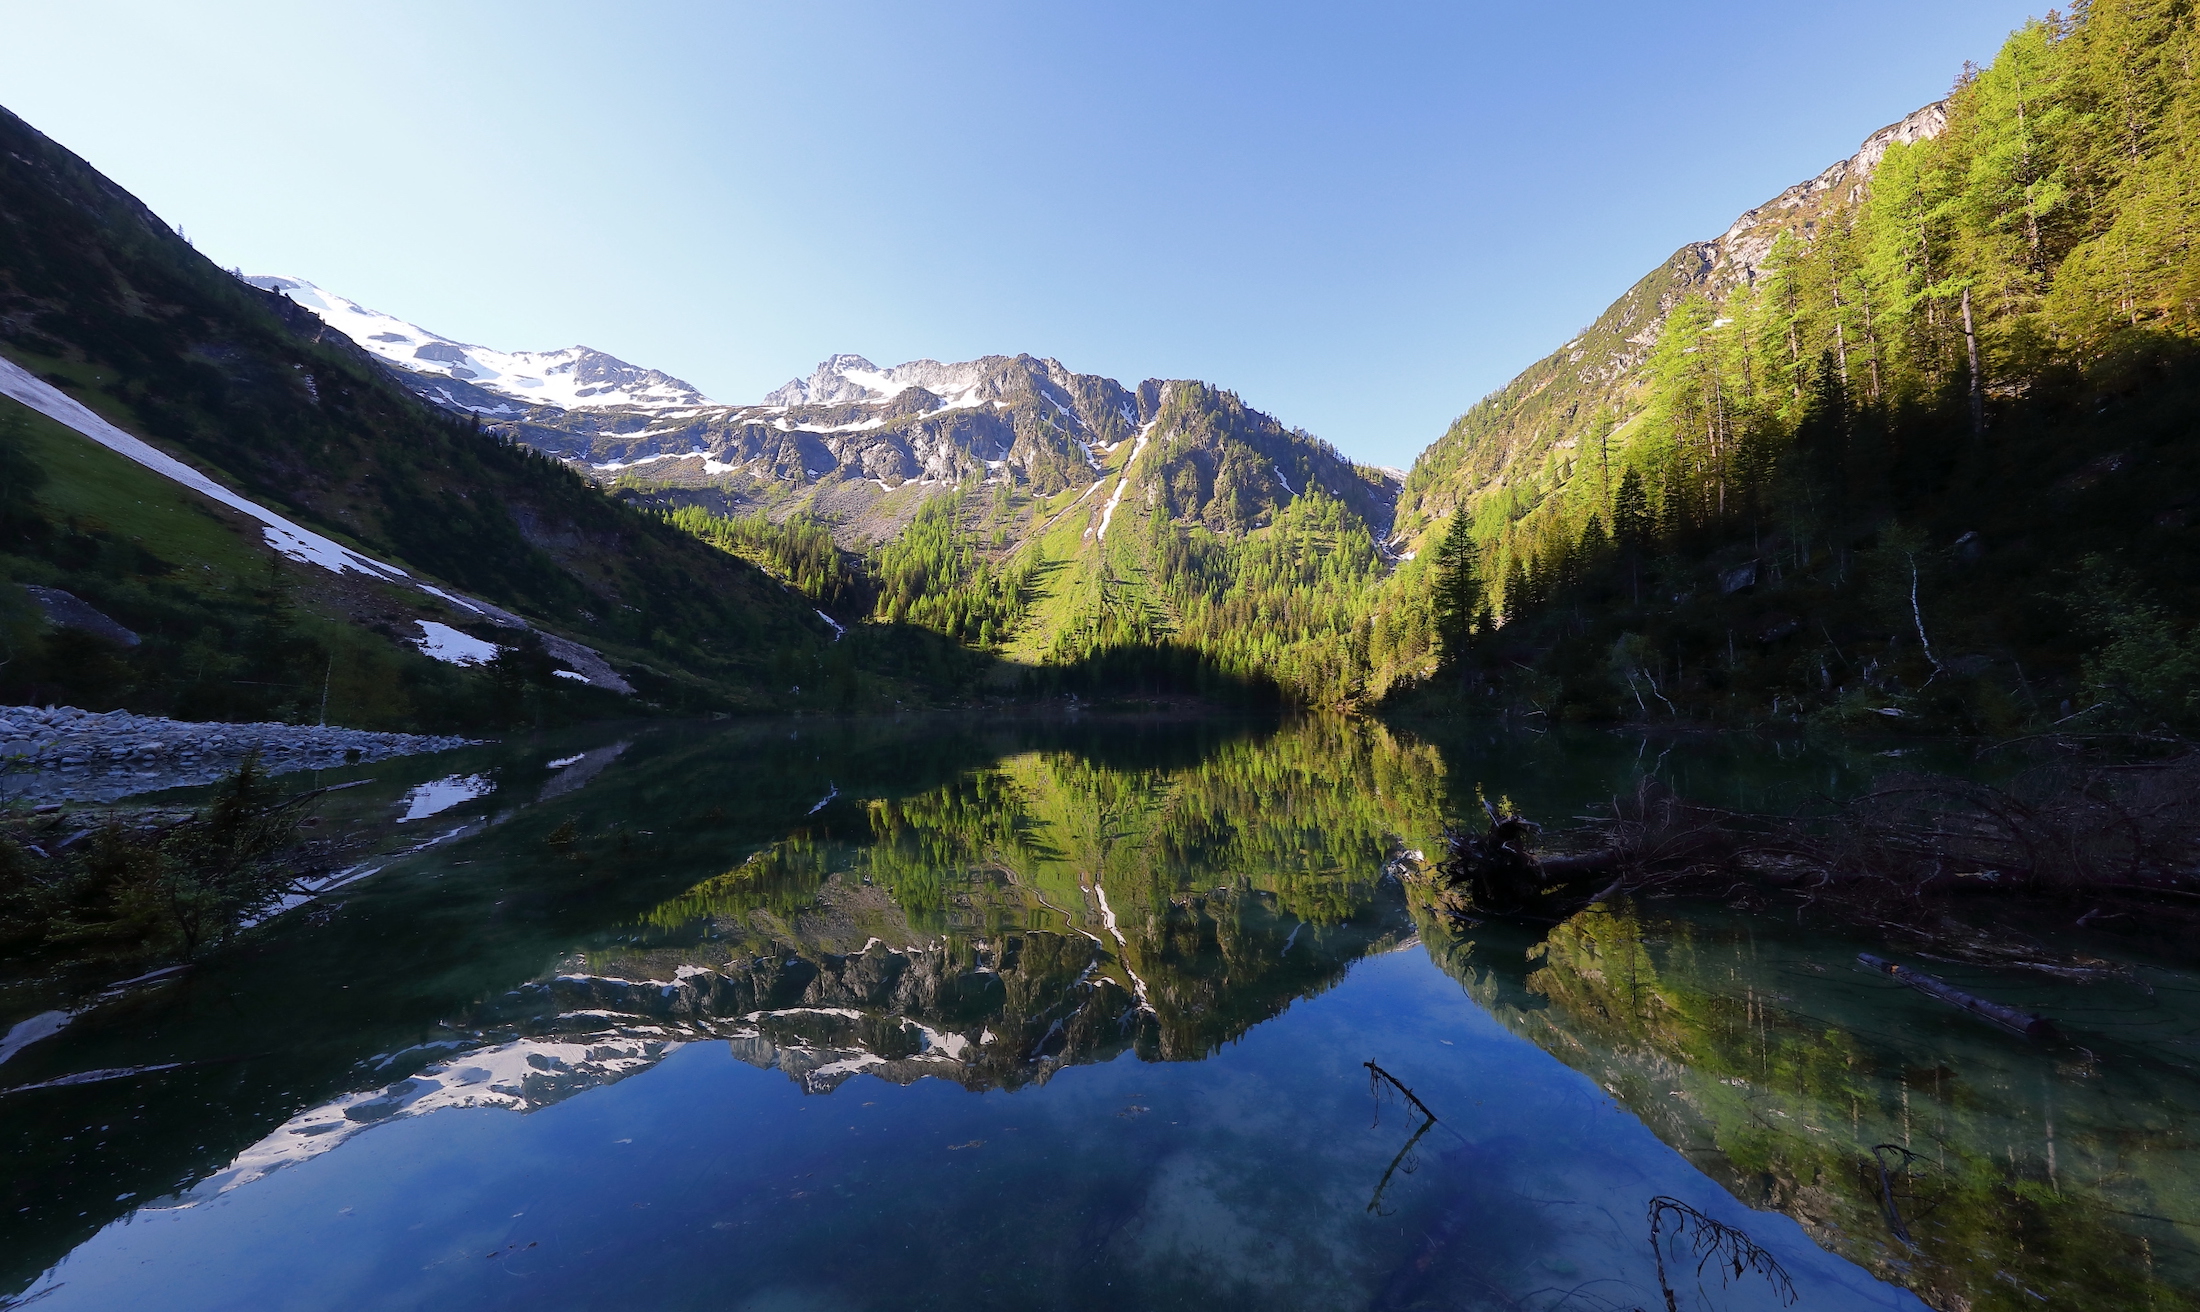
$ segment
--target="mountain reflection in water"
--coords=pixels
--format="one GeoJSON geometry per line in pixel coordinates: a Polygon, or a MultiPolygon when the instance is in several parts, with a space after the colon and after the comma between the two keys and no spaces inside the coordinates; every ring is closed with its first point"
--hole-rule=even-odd
{"type": "MultiPolygon", "coordinates": [[[[1655,756],[1614,738],[1421,742],[1362,721],[820,723],[665,728],[543,740],[367,771],[376,784],[334,796],[400,820],[425,782],[479,780],[437,823],[449,837],[278,921],[243,950],[84,1010],[0,1067],[6,1087],[138,1071],[0,1096],[10,1155],[1,1278],[42,1305],[914,1307],[918,1306],[1662,1307],[1646,1217],[1651,1197],[1673,1196],[1764,1244],[1811,1307],[1904,1307],[2014,1307],[2090,1288],[2089,1306],[2182,1306],[2191,1270],[2189,1216],[2188,1074],[2172,1063],[2189,1030],[2103,1038],[2081,1072],[2012,1038],[1967,1032],[1845,966],[1857,945],[1740,921],[1599,908],[1541,938],[1490,928],[1463,938],[1432,917],[1394,872],[1485,784],[1551,816],[1591,807],[1655,756]],[[1370,1100],[1366,1060],[1397,1074],[1443,1119],[1434,1127],[1370,1100]],[[1907,1148],[1893,1188],[1916,1248],[1891,1238],[1871,1146],[1907,1148]]],[[[1667,755],[1699,794],[1840,785],[1841,760],[1724,745],[1667,755]]],[[[1697,1264],[1668,1251],[1687,1306],[1779,1307],[1774,1283],[1697,1264]]],[[[2173,1015],[2185,976],[2154,971],[2154,1021],[2173,1015]]]]}

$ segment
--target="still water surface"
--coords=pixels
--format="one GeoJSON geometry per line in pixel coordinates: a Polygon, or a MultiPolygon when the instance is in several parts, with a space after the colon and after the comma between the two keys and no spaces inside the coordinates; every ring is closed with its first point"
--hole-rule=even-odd
{"type": "MultiPolygon", "coordinates": [[[[373,872],[275,920],[245,948],[58,1018],[0,1063],[1,1289],[44,1308],[1664,1308],[1650,1200],[1666,1196],[1746,1233],[1780,1274],[1698,1262],[1695,1222],[1664,1222],[1663,1270],[1681,1308],[2193,1307],[2200,990],[2190,973],[2142,962],[2126,978],[2089,983],[1939,964],[1940,974],[2058,1017],[2077,1042],[2052,1049],[1999,1033],[1854,967],[1863,940],[1779,918],[1664,901],[1599,908],[1545,934],[1495,925],[1452,931],[1389,872],[1485,788],[1550,819],[1585,811],[1650,767],[1693,794],[1755,804],[1853,784],[1880,760],[1729,742],[1667,747],[1608,737],[1415,739],[1370,723],[1002,723],[680,725],[528,741],[355,771],[374,783],[329,797],[325,823],[375,833],[373,872]],[[1434,1124],[1368,1075],[1371,1060],[1414,1089],[1434,1124]]],[[[19,986],[0,1022],[48,1005],[19,986]]]]}

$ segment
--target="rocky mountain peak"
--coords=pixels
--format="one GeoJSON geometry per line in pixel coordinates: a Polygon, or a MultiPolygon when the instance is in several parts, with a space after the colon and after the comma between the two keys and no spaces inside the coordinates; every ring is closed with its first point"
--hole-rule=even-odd
{"type": "Polygon", "coordinates": [[[1806,238],[1814,228],[1817,213],[1831,204],[1855,204],[1891,144],[1908,144],[1938,136],[1947,124],[1946,101],[1935,101],[1870,134],[1852,155],[1836,162],[1811,179],[1789,187],[1774,198],[1739,215],[1724,234],[1708,243],[1697,243],[1714,281],[1730,284],[1752,281],[1781,231],[1792,231],[1806,238]]]}
{"type": "Polygon", "coordinates": [[[783,407],[874,403],[889,400],[910,387],[922,387],[951,404],[968,404],[974,399],[970,395],[1005,357],[983,357],[976,361],[948,364],[926,358],[883,369],[859,354],[836,354],[821,362],[808,377],[791,380],[765,397],[764,405],[783,407]]]}

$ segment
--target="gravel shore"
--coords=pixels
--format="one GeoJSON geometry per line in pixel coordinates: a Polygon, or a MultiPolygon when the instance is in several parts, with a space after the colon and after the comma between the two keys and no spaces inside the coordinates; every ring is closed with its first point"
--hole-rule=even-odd
{"type": "Polygon", "coordinates": [[[282,774],[438,751],[474,744],[474,739],[268,723],[188,722],[121,712],[94,713],[67,707],[0,707],[0,798],[104,800],[167,788],[212,782],[233,770],[246,754],[257,750],[268,773],[282,774]]]}

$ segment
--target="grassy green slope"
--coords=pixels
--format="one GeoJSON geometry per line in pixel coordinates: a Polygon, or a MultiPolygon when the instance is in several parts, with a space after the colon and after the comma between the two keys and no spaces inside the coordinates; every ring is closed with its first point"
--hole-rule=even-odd
{"type": "Polygon", "coordinates": [[[7,549],[0,556],[0,577],[69,590],[141,634],[142,646],[127,652],[75,632],[48,632],[19,590],[0,587],[7,664],[0,667],[0,695],[10,700],[135,707],[205,718],[273,716],[292,719],[317,701],[325,683],[334,722],[369,727],[405,727],[448,720],[443,713],[420,714],[422,698],[444,703],[463,695],[458,674],[385,637],[285,604],[288,585],[306,569],[278,561],[260,544],[257,522],[211,502],[11,401],[0,401],[0,441],[11,461],[7,549]],[[303,648],[309,644],[326,657],[309,689],[303,648]]]}
{"type": "Polygon", "coordinates": [[[1363,695],[1353,650],[1368,642],[1362,600],[1386,569],[1375,543],[1387,528],[1389,488],[1378,474],[1358,468],[1223,393],[1196,383],[1174,383],[1144,443],[1125,441],[1104,452],[1096,481],[1035,505],[1026,535],[1011,553],[1026,577],[1024,618],[1001,646],[1004,656],[1026,667],[1087,671],[1104,682],[1255,690],[1312,704],[1339,704],[1363,695]]]}

